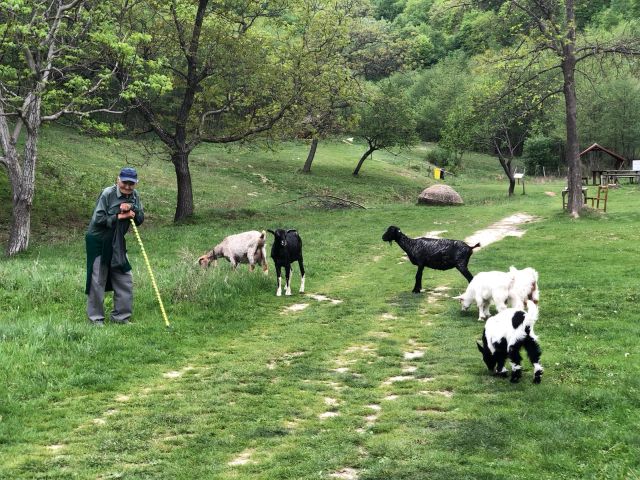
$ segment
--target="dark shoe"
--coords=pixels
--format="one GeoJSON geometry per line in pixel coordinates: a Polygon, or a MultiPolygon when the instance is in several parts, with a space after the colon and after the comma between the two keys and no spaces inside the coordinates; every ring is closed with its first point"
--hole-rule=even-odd
{"type": "Polygon", "coordinates": [[[89,323],[94,326],[99,327],[104,327],[105,325],[104,321],[102,320],[89,320],[89,323]]]}

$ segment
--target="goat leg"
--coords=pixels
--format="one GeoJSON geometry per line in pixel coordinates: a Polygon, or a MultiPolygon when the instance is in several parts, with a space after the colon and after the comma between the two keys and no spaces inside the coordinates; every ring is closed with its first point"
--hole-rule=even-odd
{"type": "Polygon", "coordinates": [[[277,278],[277,289],[276,293],[277,297],[282,295],[281,275],[281,271],[282,267],[279,265],[276,266],[277,278]]]}
{"type": "Polygon", "coordinates": [[[511,383],[518,383],[522,376],[522,368],[521,366],[522,358],[520,354],[520,346],[516,347],[512,347],[512,348],[509,354],[509,357],[512,363],[511,383]]]}
{"type": "Polygon", "coordinates": [[[462,264],[464,265],[457,265],[456,268],[467,280],[469,284],[473,279],[473,276],[468,269],[466,264],[462,264]]]}
{"type": "Polygon", "coordinates": [[[421,293],[422,287],[422,278],[424,267],[425,266],[419,266],[416,274],[415,281],[415,285],[413,290],[411,291],[414,293],[421,293]]]}
{"type": "Polygon", "coordinates": [[[302,255],[301,255],[298,261],[301,275],[301,283],[299,293],[304,293],[305,289],[305,272],[304,268],[302,255]]]}
{"type": "Polygon", "coordinates": [[[290,296],[291,294],[290,281],[292,269],[290,264],[286,264],[288,265],[285,265],[285,271],[286,279],[285,294],[286,296],[290,296]]]}

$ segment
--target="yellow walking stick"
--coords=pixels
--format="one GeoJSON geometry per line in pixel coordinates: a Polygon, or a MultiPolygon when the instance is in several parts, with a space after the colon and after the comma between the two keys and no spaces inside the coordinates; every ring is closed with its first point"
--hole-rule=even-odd
{"type": "Polygon", "coordinates": [[[170,328],[170,324],[165,310],[155,278],[147,255],[139,233],[137,227],[134,222],[133,218],[131,218],[130,221],[134,231],[136,237],[141,249],[153,286],[160,308],[166,327],[170,328]]]}

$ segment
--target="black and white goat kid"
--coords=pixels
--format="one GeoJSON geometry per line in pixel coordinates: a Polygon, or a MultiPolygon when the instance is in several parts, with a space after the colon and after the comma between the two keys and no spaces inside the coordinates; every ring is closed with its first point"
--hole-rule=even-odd
{"type": "Polygon", "coordinates": [[[286,276],[285,295],[291,295],[290,281],[291,271],[291,264],[297,261],[299,265],[301,277],[300,293],[304,293],[305,285],[305,274],[302,251],[302,242],[301,238],[295,229],[286,230],[282,229],[267,230],[275,236],[271,251],[271,256],[275,264],[277,276],[277,287],[276,296],[282,296],[281,270],[284,266],[286,276]]]}
{"type": "Polygon", "coordinates": [[[520,380],[522,373],[520,349],[524,347],[534,368],[533,383],[540,383],[543,369],[540,363],[541,351],[537,337],[532,329],[538,317],[538,306],[530,299],[527,303],[527,311],[511,308],[503,310],[487,320],[483,334],[482,343],[478,341],[477,346],[488,369],[495,374],[503,377],[507,377],[507,370],[504,365],[508,357],[512,364],[511,382],[515,383],[520,380]]]}
{"type": "Polygon", "coordinates": [[[424,267],[440,270],[447,270],[455,268],[470,282],[473,278],[467,267],[470,258],[475,248],[480,247],[479,243],[473,246],[459,240],[420,237],[414,239],[407,237],[397,226],[389,226],[381,240],[390,242],[395,241],[405,251],[412,264],[418,266],[413,293],[420,293],[422,288],[422,278],[424,267]]]}

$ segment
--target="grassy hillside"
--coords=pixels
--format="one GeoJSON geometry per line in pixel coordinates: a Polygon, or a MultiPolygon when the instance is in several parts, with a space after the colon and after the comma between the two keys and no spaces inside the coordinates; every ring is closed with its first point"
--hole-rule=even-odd
{"type": "Polygon", "coordinates": [[[197,215],[189,224],[173,226],[174,179],[171,165],[155,158],[144,164],[134,143],[113,144],[58,130],[46,131],[35,211],[37,235],[29,252],[0,265],[0,478],[358,479],[637,478],[640,474],[640,363],[635,233],[640,223],[640,193],[634,184],[611,192],[607,214],[592,212],[574,222],[561,213],[559,194],[563,182],[528,182],[526,195],[507,200],[497,161],[481,156],[470,157],[466,174],[447,180],[466,199],[464,207],[434,208],[415,206],[415,195],[433,181],[420,163],[421,148],[401,157],[378,152],[355,180],[350,174],[363,149],[338,142],[321,143],[311,176],[298,173],[307,153],[305,144],[290,144],[277,151],[227,150],[209,146],[195,152],[192,164],[197,215]],[[380,238],[387,225],[396,224],[413,237],[438,229],[450,238],[463,238],[516,211],[537,216],[521,238],[509,237],[472,255],[471,272],[531,266],[540,271],[541,317],[536,328],[543,349],[544,383],[532,385],[532,368],[525,359],[523,381],[517,385],[489,376],[474,343],[483,330],[474,308],[465,314],[449,296],[463,291],[467,283],[458,272],[425,271],[423,295],[411,295],[415,272],[396,245],[385,245],[380,238]],[[141,229],[173,328],[165,330],[137,244],[128,239],[136,287],[134,323],[93,329],[85,319],[83,232],[100,189],[111,181],[126,158],[140,169],[142,196],[149,220],[141,229]],[[250,228],[297,227],[304,241],[308,293],[325,295],[342,303],[323,302],[298,293],[299,275],[294,266],[293,297],[276,297],[273,267],[267,277],[242,267],[232,273],[227,263],[205,271],[194,267],[195,258],[227,234],[250,228]],[[278,205],[311,193],[333,194],[363,204],[367,209],[332,209],[297,201],[278,205]],[[60,235],[66,225],[77,226],[70,237],[60,235]],[[295,304],[308,304],[302,311],[287,311],[295,304]]]}
{"type": "MultiPolygon", "coordinates": [[[[333,195],[369,206],[389,203],[414,203],[418,192],[433,182],[424,155],[429,146],[420,146],[409,152],[379,151],[367,160],[358,179],[350,175],[366,147],[360,144],[349,145],[338,140],[321,142],[310,176],[300,173],[310,145],[303,142],[285,144],[274,150],[266,150],[255,147],[226,147],[202,144],[191,156],[191,172],[193,180],[196,222],[251,214],[306,195],[333,195]]],[[[68,239],[70,227],[72,235],[82,235],[100,191],[114,181],[120,167],[129,164],[138,168],[142,181],[140,188],[147,206],[149,224],[168,225],[175,211],[176,190],[174,169],[168,159],[156,154],[149,158],[143,146],[131,141],[85,137],[69,129],[47,128],[42,131],[32,223],[33,245],[68,239]]],[[[465,159],[471,182],[465,196],[467,202],[484,201],[486,196],[474,196],[476,183],[491,180],[489,188],[495,198],[502,198],[507,184],[496,188],[495,180],[502,175],[497,161],[489,157],[471,154],[465,159]]],[[[10,212],[9,208],[0,210],[0,241],[5,242],[8,235],[10,212]]],[[[4,171],[0,176],[0,201],[7,205],[11,203],[8,179],[4,171]]],[[[455,187],[463,176],[448,179],[455,187]]],[[[296,208],[301,204],[295,203],[288,208],[296,208]]],[[[467,183],[463,182],[460,188],[465,189],[467,183]]]]}

